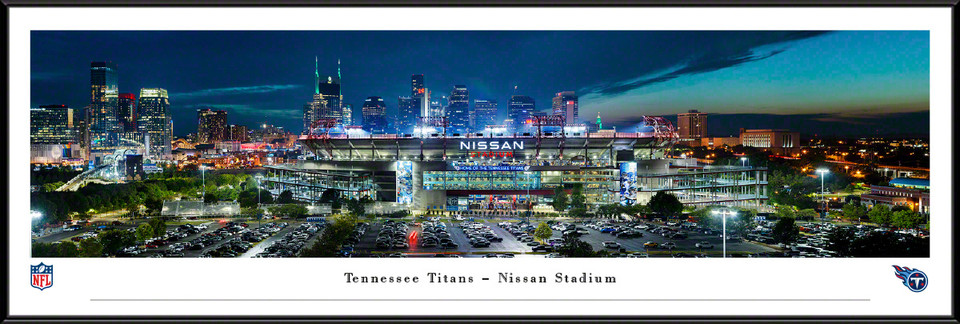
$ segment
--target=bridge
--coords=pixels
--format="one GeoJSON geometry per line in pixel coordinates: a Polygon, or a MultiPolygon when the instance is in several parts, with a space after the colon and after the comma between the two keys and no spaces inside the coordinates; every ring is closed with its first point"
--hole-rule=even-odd
{"type": "Polygon", "coordinates": [[[123,183],[124,179],[120,170],[120,163],[125,160],[125,156],[129,154],[139,154],[138,150],[134,149],[118,149],[113,153],[105,156],[101,159],[101,163],[88,170],[83,172],[67,182],[56,190],[60,192],[65,191],[75,191],[89,183],[108,184],[123,183]]]}

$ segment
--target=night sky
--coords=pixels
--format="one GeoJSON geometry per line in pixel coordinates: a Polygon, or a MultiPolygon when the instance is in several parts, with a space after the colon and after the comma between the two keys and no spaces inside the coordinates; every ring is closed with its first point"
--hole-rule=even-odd
{"type": "Polygon", "coordinates": [[[259,32],[237,31],[167,32],[35,31],[31,33],[31,107],[47,104],[66,104],[77,109],[89,105],[89,62],[110,60],[118,64],[120,93],[138,93],[141,87],[160,87],[169,90],[176,136],[196,132],[196,108],[211,107],[229,111],[228,123],[253,126],[265,121],[299,133],[302,123],[302,105],[312,99],[314,76],[314,55],[319,57],[321,77],[337,75],[337,59],[342,61],[344,103],[353,104],[355,120],[359,120],[362,101],[369,96],[384,97],[391,115],[396,115],[398,96],[409,96],[411,74],[423,74],[434,99],[449,94],[455,84],[466,85],[472,99],[491,99],[499,101],[501,119],[506,116],[508,98],[515,91],[535,98],[539,110],[549,110],[553,93],[574,89],[580,97],[580,116],[593,122],[599,110],[605,127],[632,128],[642,115],[664,115],[675,121],[675,115],[693,108],[712,114],[707,125],[710,135],[734,136],[738,128],[792,128],[808,135],[860,135],[925,134],[929,132],[929,33],[925,31],[758,32],[726,31],[705,32],[633,31],[616,32],[526,31],[433,31],[259,32]]]}

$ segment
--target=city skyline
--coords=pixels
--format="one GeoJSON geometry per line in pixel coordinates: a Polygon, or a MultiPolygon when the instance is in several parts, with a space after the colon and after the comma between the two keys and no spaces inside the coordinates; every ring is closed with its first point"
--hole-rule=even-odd
{"type": "MultiPolygon", "coordinates": [[[[232,124],[253,125],[265,121],[296,132],[302,123],[302,104],[311,100],[315,78],[310,56],[318,56],[320,77],[335,76],[338,58],[343,61],[344,105],[360,106],[367,97],[395,98],[410,95],[410,75],[422,73],[435,101],[458,85],[465,85],[471,97],[508,102],[511,94],[529,95],[537,101],[537,111],[549,111],[552,97],[561,91],[575,91],[579,99],[581,120],[589,123],[599,110],[605,126],[632,127],[642,115],[661,115],[675,120],[677,114],[694,108],[711,115],[709,130],[716,136],[733,135],[737,128],[784,128],[782,114],[794,115],[787,124],[800,126],[805,134],[885,135],[900,129],[886,127],[887,122],[909,120],[915,124],[910,132],[924,134],[929,128],[929,33],[925,32],[461,32],[33,32],[31,108],[49,104],[65,104],[77,110],[89,104],[89,62],[106,60],[118,64],[120,93],[137,93],[140,88],[161,87],[169,90],[176,136],[194,132],[196,108],[226,109],[232,124]],[[142,42],[159,43],[148,51],[129,45],[142,42]],[[252,42],[265,42],[276,46],[243,47],[252,42]],[[68,49],[75,56],[63,57],[57,54],[68,49]],[[213,53],[231,52],[237,54],[227,58],[213,53]],[[547,54],[538,48],[550,47],[557,49],[547,54]],[[375,45],[383,48],[372,53],[368,50],[375,45]],[[267,54],[258,48],[277,49],[267,54]],[[237,53],[236,48],[254,49],[237,53]],[[724,122],[734,116],[738,122],[724,122]]],[[[387,116],[397,115],[396,100],[386,100],[387,116]]],[[[498,119],[506,118],[508,105],[499,105],[498,119]]],[[[357,126],[363,122],[357,110],[352,116],[357,126]]]]}

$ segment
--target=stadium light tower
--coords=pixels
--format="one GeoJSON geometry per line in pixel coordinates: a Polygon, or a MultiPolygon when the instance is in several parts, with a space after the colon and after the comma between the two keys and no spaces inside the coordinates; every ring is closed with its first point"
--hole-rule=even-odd
{"type": "Polygon", "coordinates": [[[720,215],[722,220],[722,232],[721,239],[722,237],[723,254],[723,258],[726,258],[726,245],[727,237],[726,224],[726,220],[727,216],[736,216],[736,212],[728,210],[713,210],[712,213],[716,215],[720,215]]]}

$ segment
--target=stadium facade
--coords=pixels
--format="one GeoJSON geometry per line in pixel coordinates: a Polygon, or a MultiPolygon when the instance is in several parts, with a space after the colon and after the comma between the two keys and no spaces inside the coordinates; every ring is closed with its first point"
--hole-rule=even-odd
{"type": "Polygon", "coordinates": [[[331,121],[326,129],[322,123],[298,140],[315,157],[281,165],[268,166],[263,185],[275,196],[289,189],[299,201],[318,202],[325,191],[332,189],[345,198],[367,197],[376,201],[393,202],[409,205],[411,209],[480,210],[500,209],[519,210],[549,206],[557,189],[569,192],[575,187],[581,186],[590,206],[614,203],[628,204],[645,203],[657,192],[664,191],[676,194],[684,204],[700,206],[714,204],[759,207],[767,202],[767,169],[758,167],[698,165],[694,159],[673,159],[665,157],[664,152],[680,138],[671,123],[660,117],[646,117],[635,132],[616,132],[611,130],[587,131],[582,127],[566,125],[562,117],[548,116],[534,119],[527,128],[515,133],[498,133],[492,132],[447,134],[446,119],[420,118],[415,134],[371,134],[363,132],[344,132],[331,121]]]}

